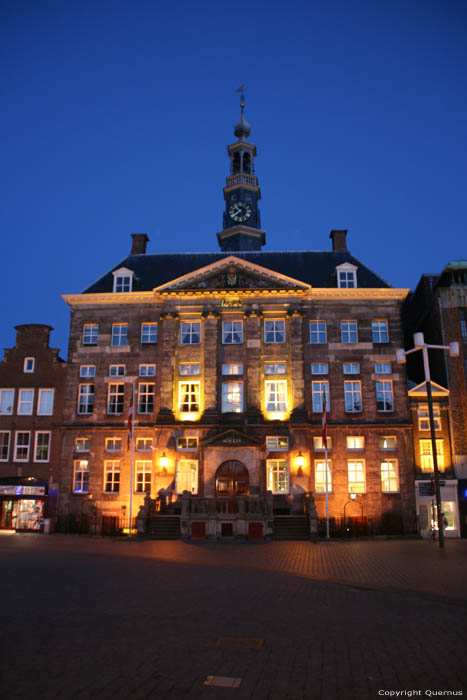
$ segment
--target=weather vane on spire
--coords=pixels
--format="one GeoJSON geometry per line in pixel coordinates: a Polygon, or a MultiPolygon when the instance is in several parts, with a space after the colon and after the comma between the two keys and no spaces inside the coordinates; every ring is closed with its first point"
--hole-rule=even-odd
{"type": "Polygon", "coordinates": [[[241,93],[240,96],[241,103],[240,101],[241,111],[243,115],[243,113],[245,105],[245,100],[244,91],[245,87],[243,85],[235,91],[241,93]]]}

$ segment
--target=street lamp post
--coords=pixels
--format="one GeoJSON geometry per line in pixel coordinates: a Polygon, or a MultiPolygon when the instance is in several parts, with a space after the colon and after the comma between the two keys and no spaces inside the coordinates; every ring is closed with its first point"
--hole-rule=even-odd
{"type": "Polygon", "coordinates": [[[439,539],[439,547],[444,549],[444,528],[441,504],[440,484],[436,443],[436,437],[432,397],[431,381],[429,364],[428,349],[433,349],[448,350],[451,357],[457,357],[459,354],[459,344],[456,342],[452,342],[447,346],[426,344],[424,340],[424,335],[421,331],[413,335],[415,347],[411,350],[397,349],[396,352],[397,362],[404,365],[406,361],[406,356],[415,352],[421,350],[423,355],[424,370],[428,404],[433,461],[433,465],[435,488],[435,492],[439,539]]]}

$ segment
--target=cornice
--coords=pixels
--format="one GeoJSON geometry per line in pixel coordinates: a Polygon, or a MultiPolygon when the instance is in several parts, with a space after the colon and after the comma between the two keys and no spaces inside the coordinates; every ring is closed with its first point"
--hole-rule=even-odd
{"type": "Polygon", "coordinates": [[[66,294],[62,295],[62,299],[72,307],[78,306],[101,305],[105,304],[108,305],[135,304],[154,302],[156,298],[154,291],[147,291],[145,292],[113,293],[77,294],[66,294]]]}
{"type": "Polygon", "coordinates": [[[306,297],[310,300],[323,299],[361,299],[398,300],[403,301],[409,293],[411,289],[394,288],[320,288],[312,287],[306,297]]]}

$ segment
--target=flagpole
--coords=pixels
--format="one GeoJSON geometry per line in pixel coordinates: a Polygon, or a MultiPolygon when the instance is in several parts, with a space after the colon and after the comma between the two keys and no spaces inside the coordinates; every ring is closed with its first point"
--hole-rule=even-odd
{"type": "Polygon", "coordinates": [[[325,500],[326,512],[326,539],[328,540],[330,539],[329,524],[329,519],[328,486],[328,466],[327,441],[326,439],[325,456],[325,482],[326,496],[325,500]]]}
{"type": "Polygon", "coordinates": [[[327,445],[327,416],[326,393],[326,384],[321,385],[323,389],[322,396],[322,443],[325,449],[325,499],[326,521],[326,539],[330,540],[329,525],[329,510],[328,487],[328,458],[327,454],[328,450],[327,445]]]}
{"type": "Polygon", "coordinates": [[[134,426],[135,404],[136,382],[134,382],[132,388],[132,398],[130,410],[131,428],[129,431],[129,436],[131,444],[130,461],[130,482],[129,505],[129,538],[132,538],[132,513],[133,491],[134,467],[134,426]]]}

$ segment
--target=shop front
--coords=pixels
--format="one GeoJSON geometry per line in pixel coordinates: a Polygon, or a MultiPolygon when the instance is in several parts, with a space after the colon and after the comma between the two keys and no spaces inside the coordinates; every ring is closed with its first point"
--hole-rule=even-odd
{"type": "MultiPolygon", "coordinates": [[[[422,537],[435,537],[438,528],[438,524],[434,485],[433,481],[418,480],[415,482],[416,488],[416,500],[419,525],[419,530],[422,537]]],[[[460,537],[459,510],[458,504],[457,489],[458,480],[441,480],[440,485],[441,505],[443,516],[445,536],[455,538],[460,537]]]]}
{"type": "Polygon", "coordinates": [[[5,530],[36,532],[43,532],[48,496],[48,487],[47,482],[32,477],[20,478],[13,478],[0,479],[0,529],[5,530]]]}

